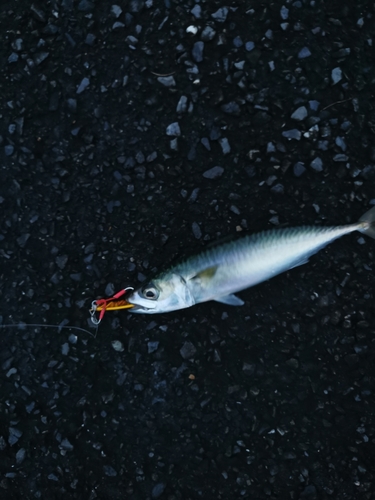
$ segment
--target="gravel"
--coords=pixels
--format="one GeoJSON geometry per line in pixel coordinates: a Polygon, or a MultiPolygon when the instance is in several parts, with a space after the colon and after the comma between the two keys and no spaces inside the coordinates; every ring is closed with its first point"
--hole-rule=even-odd
{"type": "Polygon", "coordinates": [[[301,131],[297,129],[291,129],[282,132],[282,136],[289,140],[293,139],[299,141],[301,138],[301,131]]]}
{"type": "Polygon", "coordinates": [[[180,127],[178,122],[174,122],[167,126],[166,131],[167,136],[180,136],[181,134],[181,132],[180,127]]]}
{"type": "Polygon", "coordinates": [[[208,170],[203,173],[203,177],[207,178],[208,179],[215,179],[219,177],[221,177],[224,172],[224,168],[219,166],[215,166],[208,170]]]}
{"type": "Polygon", "coordinates": [[[340,67],[337,67],[332,70],[331,75],[333,86],[342,80],[342,71],[340,67]]]}
{"type": "Polygon", "coordinates": [[[228,15],[229,9],[226,7],[222,7],[212,14],[211,15],[211,16],[214,20],[218,22],[223,23],[226,21],[228,15]]]}
{"type": "Polygon", "coordinates": [[[312,55],[311,52],[308,47],[304,47],[299,51],[298,56],[299,59],[304,59],[310,57],[312,55]]]}
{"type": "Polygon", "coordinates": [[[298,162],[294,165],[293,169],[294,175],[297,177],[301,177],[306,171],[306,169],[303,163],[302,162],[298,162]]]}
{"type": "Polygon", "coordinates": [[[90,84],[90,79],[86,77],[84,78],[83,78],[81,82],[77,88],[76,94],[81,94],[90,84]]]}
{"type": "Polygon", "coordinates": [[[223,238],[286,226],[344,224],[355,221],[374,204],[375,152],[373,141],[374,116],[373,11],[369,2],[278,2],[274,3],[131,0],[114,4],[99,0],[32,2],[5,2],[0,19],[3,36],[1,93],[0,168],[1,344],[0,354],[2,475],[0,485],[3,498],[174,499],[285,498],[371,500],[374,482],[374,326],[373,242],[364,235],[348,236],[311,259],[309,263],[239,294],[246,304],[237,308],[213,301],[173,313],[151,316],[131,314],[125,310],[107,311],[97,331],[91,324],[88,311],[94,299],[109,296],[127,286],[137,287],[182,254],[188,256],[223,238]]]}
{"type": "Polygon", "coordinates": [[[161,76],[157,78],[157,81],[166,87],[168,87],[168,88],[176,86],[176,82],[173,76],[161,76]]]}
{"type": "Polygon", "coordinates": [[[180,350],[180,353],[183,359],[188,359],[193,358],[197,351],[196,347],[190,342],[186,341],[188,342],[185,342],[180,350]]]}
{"type": "Polygon", "coordinates": [[[192,56],[195,62],[199,62],[198,63],[203,61],[204,43],[203,41],[198,41],[194,43],[192,51],[192,56]]]}
{"type": "Polygon", "coordinates": [[[315,171],[320,172],[323,170],[323,163],[321,158],[320,157],[316,157],[310,164],[310,165],[315,171]]]}
{"type": "Polygon", "coordinates": [[[305,106],[302,106],[298,108],[292,113],[291,118],[297,121],[302,121],[306,118],[308,114],[307,110],[305,106]]]}

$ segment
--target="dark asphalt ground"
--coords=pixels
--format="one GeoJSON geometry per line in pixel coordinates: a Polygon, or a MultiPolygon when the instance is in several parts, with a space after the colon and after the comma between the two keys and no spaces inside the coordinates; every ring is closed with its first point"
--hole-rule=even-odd
{"type": "MultiPolygon", "coordinates": [[[[370,1],[277,1],[119,0],[115,5],[101,0],[55,0],[40,2],[3,0],[0,8],[1,60],[0,200],[1,324],[38,323],[89,328],[88,311],[92,300],[140,283],[154,269],[160,270],[178,255],[198,250],[211,241],[241,231],[253,232],[283,225],[345,224],[356,220],[375,203],[374,8],[370,1]]],[[[247,304],[239,309],[212,302],[170,314],[151,316],[107,312],[95,338],[87,332],[45,327],[1,328],[0,360],[0,497],[6,499],[254,499],[375,499],[374,302],[374,241],[356,234],[346,237],[321,252],[310,263],[240,294],[247,304]]]]}

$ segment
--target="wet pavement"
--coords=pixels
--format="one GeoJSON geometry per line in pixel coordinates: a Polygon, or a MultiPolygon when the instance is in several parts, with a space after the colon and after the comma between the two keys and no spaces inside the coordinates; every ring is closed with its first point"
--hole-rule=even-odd
{"type": "Polygon", "coordinates": [[[224,236],[289,225],[342,224],[355,221],[375,203],[374,10],[369,2],[330,1],[260,2],[250,1],[129,0],[111,4],[102,0],[52,0],[48,3],[3,1],[0,12],[1,62],[0,199],[1,315],[2,325],[42,324],[80,327],[88,331],[47,327],[2,327],[0,357],[0,498],[149,499],[374,499],[375,402],[374,397],[374,241],[356,234],[334,243],[305,265],[240,294],[246,306],[235,308],[213,302],[165,315],[146,316],[107,312],[96,335],[88,320],[91,301],[139,283],[182,253],[187,255],[224,236]]]}

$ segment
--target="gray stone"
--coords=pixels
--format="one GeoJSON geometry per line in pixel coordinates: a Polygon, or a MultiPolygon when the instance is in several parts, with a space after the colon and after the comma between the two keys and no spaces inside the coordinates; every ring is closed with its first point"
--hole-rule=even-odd
{"type": "Polygon", "coordinates": [[[14,150],[14,146],[12,145],[6,145],[4,148],[5,155],[7,156],[11,156],[13,154],[14,150]]]}
{"type": "Polygon", "coordinates": [[[298,162],[294,165],[293,169],[294,175],[297,177],[301,177],[306,171],[306,169],[303,163],[302,162],[298,162]]]}
{"type": "Polygon", "coordinates": [[[204,41],[210,41],[215,37],[216,33],[216,31],[212,28],[210,26],[206,26],[203,30],[201,34],[201,39],[204,41]]]}
{"type": "Polygon", "coordinates": [[[239,62],[234,63],[234,65],[236,68],[237,69],[242,70],[244,69],[245,61],[243,60],[241,61],[237,61],[239,62]]]}
{"type": "Polygon", "coordinates": [[[241,47],[243,44],[243,42],[240,36],[236,36],[233,40],[233,45],[237,48],[241,47]]]}
{"type": "Polygon", "coordinates": [[[291,129],[291,130],[284,131],[282,132],[282,136],[290,140],[292,139],[296,140],[300,140],[301,138],[301,133],[299,130],[295,129],[291,129]]]}
{"type": "Polygon", "coordinates": [[[291,118],[298,121],[302,121],[306,118],[308,114],[307,110],[305,106],[301,106],[295,110],[291,116],[291,118]]]}
{"type": "Polygon", "coordinates": [[[142,151],[140,151],[136,154],[135,158],[138,164],[143,164],[145,161],[145,157],[142,151]]]}
{"type": "Polygon", "coordinates": [[[115,292],[115,288],[113,283],[111,282],[109,282],[106,286],[105,290],[105,294],[107,297],[111,297],[113,296],[115,292]]]}
{"type": "Polygon", "coordinates": [[[342,71],[340,67],[337,67],[333,69],[331,73],[331,77],[332,79],[333,85],[337,84],[342,78],[342,71]]]}
{"type": "Polygon", "coordinates": [[[223,154],[225,155],[229,153],[230,153],[231,149],[230,145],[227,138],[225,137],[220,139],[219,138],[219,143],[222,149],[223,154]]]}
{"type": "Polygon", "coordinates": [[[193,344],[191,342],[187,341],[183,344],[183,345],[181,349],[180,348],[180,353],[183,359],[189,359],[193,358],[197,351],[197,350],[193,344]]]}
{"type": "Polygon", "coordinates": [[[22,248],[25,246],[30,236],[30,233],[25,233],[16,239],[16,240],[19,246],[22,248]]]}
{"type": "Polygon", "coordinates": [[[118,340],[113,340],[111,343],[112,346],[114,350],[118,352],[122,352],[124,351],[124,347],[122,342],[118,340]]]}
{"type": "Polygon", "coordinates": [[[203,60],[204,42],[202,41],[196,41],[198,42],[194,43],[192,50],[192,56],[195,62],[202,62],[203,60]]]}
{"type": "Polygon", "coordinates": [[[273,38],[273,31],[270,29],[268,29],[265,34],[266,38],[268,38],[270,40],[274,39],[273,38]]]}
{"type": "Polygon", "coordinates": [[[154,151],[148,155],[146,159],[146,162],[149,163],[153,161],[157,158],[157,151],[154,151]]]}
{"type": "Polygon", "coordinates": [[[223,174],[224,170],[224,168],[219,166],[215,166],[208,170],[203,173],[203,176],[208,179],[215,179],[219,177],[223,174]]]}
{"type": "Polygon", "coordinates": [[[337,154],[333,157],[333,161],[338,162],[344,162],[348,160],[350,158],[347,155],[343,154],[337,154]]]}
{"type": "Polygon", "coordinates": [[[187,97],[183,95],[184,96],[181,96],[177,105],[176,112],[178,113],[182,113],[187,111],[187,97]]]}
{"type": "Polygon", "coordinates": [[[64,269],[65,266],[68,261],[68,255],[60,255],[56,257],[55,261],[60,270],[64,269]]]}
{"type": "Polygon", "coordinates": [[[200,227],[197,222],[193,222],[192,227],[192,231],[196,239],[201,239],[202,235],[202,233],[200,227]]]}
{"type": "Polygon", "coordinates": [[[94,5],[91,1],[87,0],[81,0],[78,5],[78,10],[82,12],[88,12],[94,9],[94,5]]]}
{"type": "Polygon", "coordinates": [[[201,140],[201,144],[209,151],[211,151],[211,148],[209,140],[207,137],[203,137],[201,140]]]}
{"type": "Polygon", "coordinates": [[[287,8],[283,5],[280,10],[280,15],[282,19],[283,20],[287,20],[289,15],[289,9],[287,8]]]}
{"type": "Polygon", "coordinates": [[[225,113],[233,115],[239,115],[240,113],[240,109],[239,105],[234,101],[232,101],[227,103],[226,103],[221,106],[221,110],[225,113]]]}
{"type": "Polygon", "coordinates": [[[347,148],[345,141],[342,137],[338,136],[335,141],[336,145],[341,148],[342,151],[345,152],[347,148]]]}
{"type": "Polygon", "coordinates": [[[16,462],[17,464],[21,464],[24,460],[26,455],[26,451],[25,448],[20,448],[16,454],[16,462]]]}
{"type": "Polygon", "coordinates": [[[210,132],[210,139],[212,140],[216,140],[220,138],[221,136],[221,132],[218,126],[213,126],[210,132]]]}
{"type": "Polygon", "coordinates": [[[316,157],[310,164],[310,165],[315,171],[320,172],[323,170],[323,163],[320,157],[316,157]]]}
{"type": "Polygon", "coordinates": [[[346,120],[341,124],[340,128],[344,131],[346,132],[347,131],[351,128],[352,124],[350,121],[346,120]]]}
{"type": "Polygon", "coordinates": [[[61,447],[66,450],[68,451],[72,451],[74,448],[73,446],[67,438],[64,438],[61,442],[61,447]]]}
{"type": "Polygon", "coordinates": [[[113,467],[106,465],[102,467],[104,468],[103,469],[105,474],[110,477],[114,477],[117,476],[117,473],[113,467]]]}
{"type": "Polygon", "coordinates": [[[144,0],[131,0],[129,7],[130,8],[130,12],[135,13],[139,13],[144,7],[144,0]]]}
{"type": "Polygon", "coordinates": [[[40,52],[34,56],[34,61],[36,65],[40,65],[49,55],[49,52],[40,52]]]}
{"type": "Polygon", "coordinates": [[[63,343],[61,347],[61,351],[62,355],[68,355],[70,348],[68,343],[63,343]]]}
{"type": "Polygon", "coordinates": [[[122,11],[121,7],[115,4],[111,6],[111,14],[112,14],[117,18],[121,15],[122,11]]]}
{"type": "Polygon", "coordinates": [[[227,7],[224,7],[220,8],[214,13],[210,16],[218,22],[224,23],[226,20],[229,10],[227,7]]]}
{"type": "Polygon", "coordinates": [[[279,194],[284,194],[284,186],[282,184],[278,183],[279,184],[275,184],[271,189],[271,192],[279,194]]]}
{"type": "Polygon", "coordinates": [[[68,10],[68,11],[73,10],[73,0],[62,0],[62,2],[61,4],[63,9],[68,10]]]}
{"type": "MultiPolygon", "coordinates": [[[[130,35],[126,37],[125,42],[129,44],[130,45],[134,45],[138,44],[138,39],[135,37],[131,35],[130,35]]],[[[121,24],[123,23],[118,23],[121,24]]]]}
{"type": "Polygon", "coordinates": [[[17,38],[12,44],[12,48],[18,52],[22,50],[23,50],[23,39],[21,38],[17,38]]]}
{"type": "Polygon", "coordinates": [[[310,51],[307,47],[303,47],[298,54],[298,58],[301,59],[303,59],[311,56],[311,52],[310,51]]]}
{"type": "Polygon", "coordinates": [[[172,87],[176,85],[176,84],[175,80],[173,76],[169,76],[165,77],[158,77],[157,80],[158,82],[167,87],[172,87]]]}
{"type": "Polygon", "coordinates": [[[149,354],[154,352],[158,349],[159,345],[159,341],[149,341],[147,345],[148,347],[148,352],[149,354]]]}
{"type": "Polygon", "coordinates": [[[79,94],[83,92],[90,84],[90,82],[89,78],[85,77],[84,77],[81,82],[77,89],[76,93],[79,94]]]}
{"type": "Polygon", "coordinates": [[[12,446],[18,441],[21,436],[22,436],[23,432],[18,429],[19,428],[9,427],[9,432],[8,443],[12,446]]]}
{"type": "Polygon", "coordinates": [[[172,122],[166,129],[166,134],[169,136],[179,137],[181,134],[181,132],[180,127],[178,122],[172,122]]]}
{"type": "Polygon", "coordinates": [[[311,110],[316,111],[317,111],[320,105],[320,102],[315,100],[310,100],[309,102],[309,106],[311,110]]]}
{"type": "Polygon", "coordinates": [[[10,63],[14,63],[18,61],[19,57],[17,53],[13,52],[13,54],[12,52],[8,58],[8,62],[10,63]]]}
{"type": "Polygon", "coordinates": [[[163,483],[158,483],[153,487],[151,495],[153,499],[156,499],[160,497],[163,493],[166,485],[163,483]]]}
{"type": "Polygon", "coordinates": [[[202,10],[200,5],[198,4],[196,4],[190,11],[196,19],[200,19],[201,17],[201,12],[202,10]]]}

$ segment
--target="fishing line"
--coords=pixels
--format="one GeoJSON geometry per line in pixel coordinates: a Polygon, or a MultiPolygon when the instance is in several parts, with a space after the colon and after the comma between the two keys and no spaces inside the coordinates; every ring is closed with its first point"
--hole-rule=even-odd
{"type": "Polygon", "coordinates": [[[97,327],[96,330],[95,335],[91,332],[87,330],[80,327],[64,325],[38,324],[21,323],[17,324],[4,324],[6,325],[0,324],[0,328],[17,328],[21,329],[37,327],[47,328],[72,329],[85,332],[86,333],[95,338],[96,338],[97,333],[98,329],[97,327]]]}
{"type": "Polygon", "coordinates": [[[93,301],[90,309],[91,321],[96,328],[95,334],[87,330],[77,326],[61,325],[39,324],[22,323],[16,324],[1,324],[0,328],[17,328],[21,329],[37,327],[46,328],[71,329],[84,332],[96,339],[99,324],[107,310],[129,309],[133,307],[133,304],[131,304],[125,300],[117,300],[129,290],[134,290],[134,287],[127,287],[114,295],[114,296],[107,299],[98,299],[93,301]],[[96,311],[100,312],[99,318],[97,320],[95,316],[96,311]]]}

